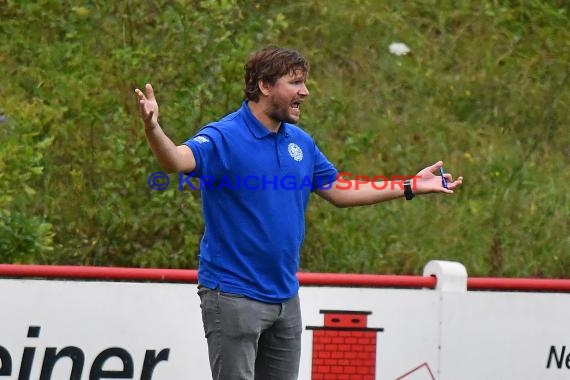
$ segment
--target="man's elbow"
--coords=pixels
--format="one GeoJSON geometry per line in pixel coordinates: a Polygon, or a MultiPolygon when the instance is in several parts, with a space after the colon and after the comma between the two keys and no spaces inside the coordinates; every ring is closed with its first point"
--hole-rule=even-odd
{"type": "Polygon", "coordinates": [[[340,209],[343,208],[348,208],[352,206],[352,205],[346,202],[340,202],[336,201],[338,202],[331,202],[333,206],[340,209]]]}
{"type": "Polygon", "coordinates": [[[332,192],[328,193],[329,190],[323,190],[319,195],[335,207],[338,208],[346,208],[351,206],[351,205],[348,198],[342,195],[344,195],[345,194],[340,194],[336,192],[332,192]]]}
{"type": "Polygon", "coordinates": [[[350,191],[344,191],[338,192],[328,194],[324,194],[323,197],[330,203],[337,208],[345,208],[369,205],[377,203],[374,199],[369,198],[364,198],[350,191]]]}
{"type": "Polygon", "coordinates": [[[163,172],[170,174],[175,173],[180,171],[176,165],[172,163],[163,162],[159,162],[160,167],[163,172]]]}
{"type": "Polygon", "coordinates": [[[194,171],[195,167],[196,166],[194,162],[186,162],[186,160],[181,159],[177,160],[172,160],[159,162],[160,167],[161,165],[162,170],[168,173],[177,173],[181,172],[188,173],[194,171]]]}

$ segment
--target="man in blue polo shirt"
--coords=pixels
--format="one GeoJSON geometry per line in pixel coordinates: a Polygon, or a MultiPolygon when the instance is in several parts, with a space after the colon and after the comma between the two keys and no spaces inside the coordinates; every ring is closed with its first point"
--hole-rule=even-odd
{"type": "Polygon", "coordinates": [[[238,294],[263,302],[277,304],[292,298],[298,292],[297,270],[300,250],[304,234],[304,215],[311,191],[319,185],[323,187],[336,179],[337,171],[319,150],[310,136],[296,126],[285,122],[275,131],[270,131],[257,119],[244,101],[240,109],[217,122],[210,124],[198,132],[198,135],[185,143],[193,153],[196,164],[193,174],[202,179],[201,190],[206,229],[200,248],[199,267],[199,283],[205,287],[227,293],[238,294]]]}
{"type": "Polygon", "coordinates": [[[404,187],[379,181],[355,185],[354,181],[343,180],[343,186],[338,186],[336,169],[320,151],[311,137],[295,125],[299,121],[302,104],[310,94],[305,84],[310,66],[297,51],[269,46],[254,53],[248,59],[245,69],[245,99],[239,109],[216,122],[210,123],[182,145],[176,145],[165,135],[158,122],[158,107],[151,84],[146,84],[145,93],[136,89],[147,140],[160,165],[167,171],[188,173],[200,178],[203,209],[206,228],[200,247],[198,278],[204,329],[208,344],[211,371],[214,379],[291,380],[298,378],[302,326],[296,273],[305,230],[304,216],[310,194],[314,192],[338,207],[365,205],[403,197],[410,199],[416,194],[435,192],[450,193],[463,182],[461,177],[454,181],[448,172],[443,178],[434,174],[442,165],[441,161],[420,171],[412,185],[408,180],[404,187]]]}

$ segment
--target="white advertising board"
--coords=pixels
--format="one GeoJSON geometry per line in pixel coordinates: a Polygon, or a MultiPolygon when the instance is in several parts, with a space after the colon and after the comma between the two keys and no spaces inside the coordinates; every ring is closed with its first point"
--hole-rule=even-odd
{"type": "Polygon", "coordinates": [[[0,370],[0,379],[28,380],[105,379],[121,378],[126,379],[169,380],[189,378],[207,379],[209,375],[207,349],[203,336],[200,332],[201,316],[196,293],[196,285],[148,283],[62,281],[21,280],[0,280],[0,293],[2,297],[0,324],[0,356],[2,363],[0,370]],[[50,353],[54,349],[58,352],[65,349],[75,357],[73,370],[71,359],[65,358],[56,361],[50,353]]]}
{"type": "MultiPolygon", "coordinates": [[[[570,378],[570,293],[486,292],[420,289],[397,289],[364,287],[302,286],[300,292],[304,326],[299,380],[320,379],[325,372],[330,379],[427,380],[506,380],[558,380],[570,378]]],[[[141,282],[40,280],[36,279],[0,279],[0,380],[81,380],[120,379],[155,380],[211,379],[196,284],[141,282]]]]}
{"type": "Polygon", "coordinates": [[[439,380],[521,379],[536,380],[570,380],[570,293],[490,292],[444,293],[442,300],[441,366],[439,380]]]}
{"type": "MultiPolygon", "coordinates": [[[[375,369],[375,378],[394,380],[426,362],[433,369],[438,365],[439,299],[439,293],[431,290],[321,287],[302,287],[300,293],[304,326],[323,326],[323,310],[332,310],[357,313],[368,312],[367,327],[384,329],[377,333],[377,343],[375,369]]],[[[314,332],[305,329],[303,336],[303,352],[299,379],[311,379],[313,351],[312,341],[314,332]]],[[[418,378],[416,379],[428,380],[432,378],[418,378]]]]}

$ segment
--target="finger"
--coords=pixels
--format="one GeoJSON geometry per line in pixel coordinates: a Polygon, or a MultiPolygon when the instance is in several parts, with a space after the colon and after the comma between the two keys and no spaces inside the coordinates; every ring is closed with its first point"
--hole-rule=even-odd
{"type": "Polygon", "coordinates": [[[148,110],[146,106],[147,100],[141,100],[139,103],[139,111],[143,121],[147,122],[147,121],[151,120],[154,113],[152,110],[148,110]]]}
{"type": "Polygon", "coordinates": [[[439,161],[430,166],[428,168],[431,173],[436,173],[439,169],[439,168],[443,166],[443,161],[439,161]]]}
{"type": "Polygon", "coordinates": [[[140,98],[139,99],[139,106],[141,113],[147,114],[146,105],[146,101],[147,101],[144,97],[140,98]]]}
{"type": "Polygon", "coordinates": [[[148,99],[151,100],[155,99],[154,92],[152,85],[149,83],[148,82],[145,86],[146,94],[148,99]]]}
{"type": "Polygon", "coordinates": [[[139,100],[143,100],[146,99],[143,93],[140,89],[136,88],[138,89],[135,89],[135,93],[139,99],[139,100]]]}
{"type": "Polygon", "coordinates": [[[462,184],[463,182],[463,177],[458,177],[456,180],[450,183],[448,183],[448,188],[452,189],[456,188],[462,184]]]}

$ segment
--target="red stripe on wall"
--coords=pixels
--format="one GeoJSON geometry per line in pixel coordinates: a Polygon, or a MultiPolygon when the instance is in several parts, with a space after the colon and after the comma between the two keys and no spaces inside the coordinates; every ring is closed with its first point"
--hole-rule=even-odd
{"type": "Polygon", "coordinates": [[[113,267],[81,266],[67,266],[0,264],[0,276],[6,277],[41,278],[84,279],[119,280],[165,281],[166,282],[197,282],[197,270],[166,269],[127,268],[113,267]]]}
{"type": "MultiPolygon", "coordinates": [[[[0,277],[31,278],[89,279],[112,280],[160,281],[167,282],[197,282],[197,271],[188,269],[127,268],[91,266],[63,266],[8,264],[0,264],[0,277]]],[[[437,278],[430,276],[383,275],[362,274],[317,273],[299,272],[298,277],[302,286],[353,286],[376,287],[417,288],[436,288],[437,278]]],[[[468,290],[540,291],[559,292],[570,292],[570,279],[514,278],[502,278],[472,277],[467,280],[468,290]]]]}
{"type": "Polygon", "coordinates": [[[317,273],[299,272],[297,275],[301,284],[305,286],[356,286],[379,287],[430,288],[434,289],[437,281],[435,277],[431,277],[395,275],[350,274],[328,273],[317,273]]]}
{"type": "Polygon", "coordinates": [[[538,291],[561,292],[570,292],[570,279],[552,279],[520,278],[495,278],[476,277],[472,278],[468,278],[468,290],[500,290],[523,291],[538,291]]]}

